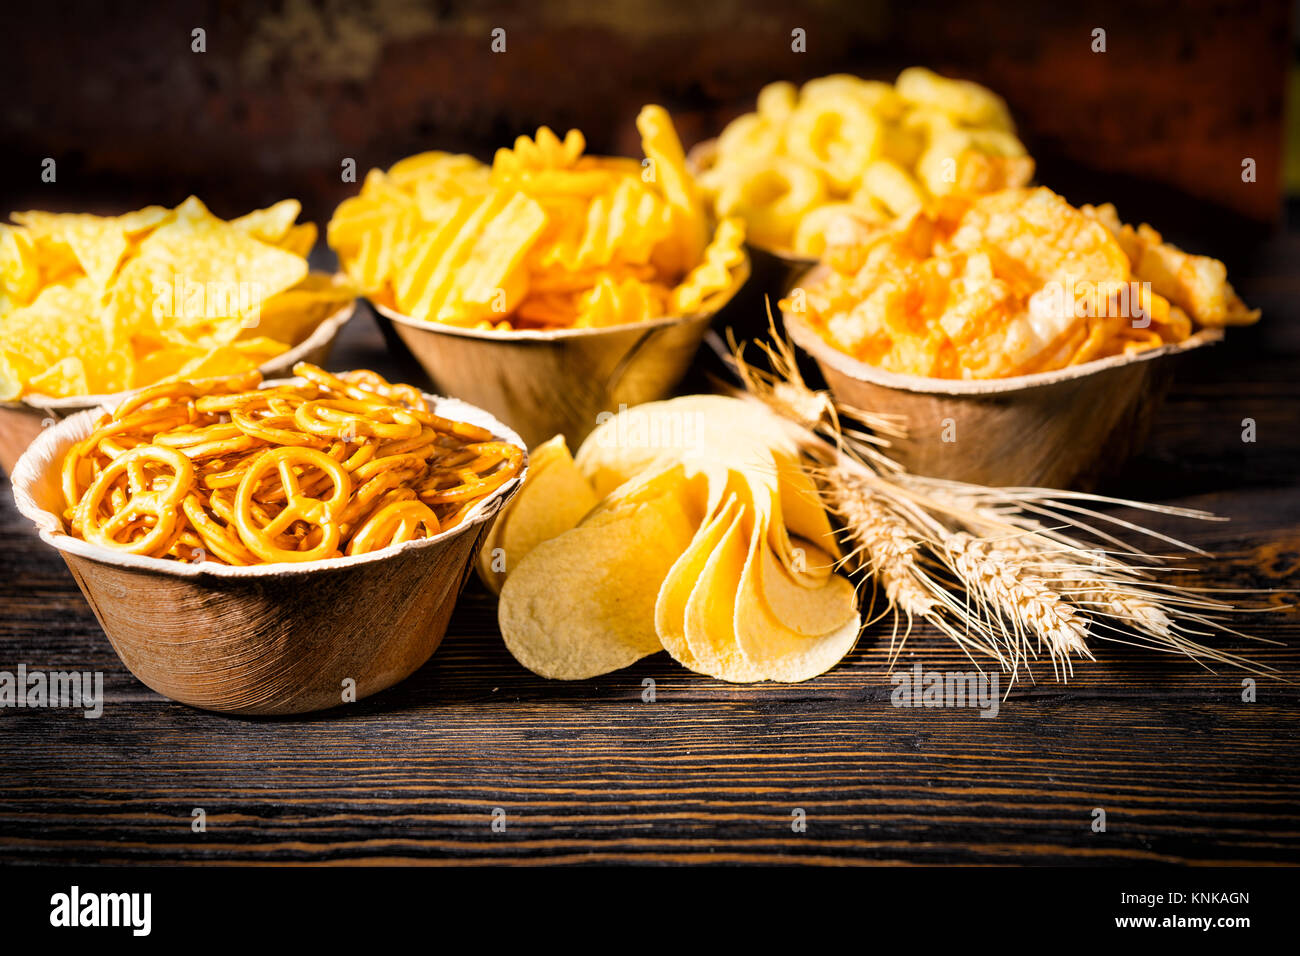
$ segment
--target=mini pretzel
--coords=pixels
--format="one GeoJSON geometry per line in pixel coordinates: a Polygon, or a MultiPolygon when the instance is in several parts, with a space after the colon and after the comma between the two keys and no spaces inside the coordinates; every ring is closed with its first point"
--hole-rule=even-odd
{"type": "Polygon", "coordinates": [[[421,426],[411,412],[397,406],[346,399],[322,399],[306,402],[297,408],[294,418],[300,428],[313,434],[333,438],[377,437],[387,439],[408,439],[420,436],[421,426]]]}
{"type": "Polygon", "coordinates": [[[296,424],[293,414],[273,414],[260,419],[246,406],[231,412],[232,421],[244,435],[272,444],[289,445],[298,445],[316,448],[324,448],[327,442],[319,436],[308,434],[290,426],[296,424]]]}
{"type": "Polygon", "coordinates": [[[126,418],[138,409],[142,409],[156,402],[164,402],[163,407],[174,406],[177,400],[193,398],[200,393],[195,385],[179,382],[163,382],[144,389],[121,403],[114,413],[114,418],[120,420],[126,418]]]}
{"type": "Polygon", "coordinates": [[[275,448],[263,455],[247,469],[236,491],[234,519],[239,536],[248,549],[266,561],[302,562],[328,557],[336,551],[340,535],[336,516],[341,512],[351,493],[353,482],[338,462],[318,450],[295,446],[275,448]],[[283,507],[269,523],[262,524],[253,513],[253,495],[259,484],[276,472],[288,499],[283,507]],[[320,544],[305,550],[296,550],[282,546],[281,538],[297,520],[323,529],[320,544]],[[318,469],[328,475],[333,487],[331,496],[323,500],[303,494],[299,477],[293,466],[318,469]]]}
{"type": "Polygon", "coordinates": [[[176,529],[178,507],[194,485],[194,467],[186,457],[175,450],[159,446],[141,446],[121,455],[99,474],[77,506],[74,522],[86,540],[114,550],[140,554],[152,552],[170,539],[176,529]],[[106,519],[101,513],[101,508],[113,485],[125,474],[129,495],[106,519]],[[151,461],[171,471],[171,479],[148,477],[144,466],[151,461]],[[137,536],[142,526],[133,523],[148,518],[155,519],[152,528],[137,536]],[[161,488],[154,487],[159,480],[164,482],[161,488]]]}
{"type": "Polygon", "coordinates": [[[304,383],[262,388],[257,372],[207,380],[161,383],[137,393],[94,422],[92,433],[68,449],[60,467],[65,519],[70,533],[115,550],[175,560],[244,565],[281,561],[296,562],[371,552],[443,531],[463,521],[483,497],[519,473],[524,451],[496,440],[479,426],[452,421],[429,412],[422,393],[412,386],[392,385],[374,372],[360,370],[335,376],[309,364],[294,367],[304,383]]]}
{"type": "Polygon", "coordinates": [[[182,508],[191,526],[205,548],[226,563],[234,565],[249,565],[257,563],[257,559],[243,544],[237,534],[232,534],[230,530],[208,515],[199,496],[192,493],[185,498],[182,508]]]}
{"type": "MultiPolygon", "coordinates": [[[[339,377],[342,382],[355,386],[368,393],[380,395],[405,405],[409,408],[423,410],[427,407],[420,391],[412,385],[391,384],[375,373],[368,370],[354,370],[349,372],[342,373],[339,377]]],[[[351,397],[357,397],[354,393],[351,397]]]]}
{"type": "MultiPolygon", "coordinates": [[[[482,497],[503,485],[521,471],[523,460],[523,453],[521,449],[503,442],[490,442],[467,446],[466,449],[475,453],[475,458],[450,472],[453,483],[440,488],[435,484],[420,491],[420,499],[429,504],[439,504],[464,501],[469,498],[482,497]]],[[[445,478],[445,473],[434,477],[435,482],[445,478]]]]}
{"type": "Polygon", "coordinates": [[[436,515],[428,506],[417,500],[402,500],[386,505],[369,518],[353,537],[347,547],[347,555],[361,554],[414,539],[422,527],[425,537],[436,535],[441,529],[436,515]]]}
{"type": "Polygon", "coordinates": [[[379,400],[386,404],[404,404],[410,408],[424,411],[426,407],[422,394],[412,386],[391,384],[375,373],[368,370],[354,370],[337,377],[308,363],[298,363],[294,368],[294,373],[323,388],[343,395],[354,400],[372,402],[379,400]]]}

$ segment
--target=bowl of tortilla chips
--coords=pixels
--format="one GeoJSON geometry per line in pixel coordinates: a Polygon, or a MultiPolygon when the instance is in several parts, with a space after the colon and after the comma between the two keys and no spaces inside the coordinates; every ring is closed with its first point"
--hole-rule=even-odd
{"type": "Polygon", "coordinates": [[[265,376],[284,375],[297,361],[324,362],[335,337],[354,312],[356,289],[345,277],[311,272],[307,260],[318,236],[315,224],[296,222],[302,207],[291,198],[228,221],[215,216],[194,196],[174,208],[151,206],[118,216],[32,211],[12,213],[10,223],[0,224],[0,464],[7,472],[40,429],[83,409],[116,404],[126,393],[164,381],[222,376],[260,368],[265,376]]]}

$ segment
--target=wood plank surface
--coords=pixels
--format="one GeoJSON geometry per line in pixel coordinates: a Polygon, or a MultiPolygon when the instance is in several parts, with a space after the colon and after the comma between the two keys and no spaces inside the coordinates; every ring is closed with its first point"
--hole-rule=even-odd
{"type": "MultiPolygon", "coordinates": [[[[0,709],[0,862],[411,863],[792,862],[837,864],[1272,863],[1300,861],[1300,694],[1295,683],[1260,680],[1255,703],[1242,702],[1242,673],[1218,672],[1125,646],[1098,644],[1099,662],[1079,664],[1067,685],[1040,670],[1037,684],[1019,684],[991,720],[971,709],[900,709],[891,704],[884,624],[869,628],[850,657],[825,676],[802,685],[731,686],[689,673],[661,655],[592,682],[554,683],[533,676],[513,661],[498,638],[493,600],[473,579],[456,610],[446,642],[423,669],[391,691],[332,712],[295,720],[230,719],[172,704],[140,685],[121,667],[56,552],[40,543],[15,511],[6,483],[0,490],[0,668],[103,670],[107,703],[99,720],[72,710],[0,709]],[[1091,828],[1097,807],[1106,811],[1106,832],[1091,828]],[[206,813],[206,831],[191,829],[194,809],[206,813]],[[804,833],[791,828],[798,810],[807,815],[804,833]]],[[[1294,587],[1300,567],[1300,414],[1300,241],[1283,236],[1252,253],[1237,284],[1247,300],[1266,309],[1260,327],[1230,330],[1228,344],[1185,362],[1146,451],[1106,491],[1216,511],[1232,520],[1218,524],[1159,519],[1152,523],[1218,555],[1199,563],[1205,576],[1224,588],[1294,587]],[[1244,418],[1256,420],[1257,442],[1240,440],[1244,418]]],[[[1221,643],[1300,679],[1300,626],[1294,610],[1246,618],[1246,630],[1283,644],[1221,643]]],[[[386,349],[367,309],[343,336],[334,367],[370,366],[408,378],[417,373],[386,349]]],[[[921,628],[909,643],[902,665],[966,671],[967,661],[939,635],[921,628]]],[[[1286,603],[1274,593],[1256,603],[1286,603]]]]}

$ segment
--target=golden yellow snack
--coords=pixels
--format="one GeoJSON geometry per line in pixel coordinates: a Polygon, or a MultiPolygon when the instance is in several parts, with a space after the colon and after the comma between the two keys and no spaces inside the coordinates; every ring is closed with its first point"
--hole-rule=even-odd
{"type": "Polygon", "coordinates": [[[662,649],[692,671],[735,682],[763,680],[801,681],[826,671],[852,649],[860,626],[854,586],[835,571],[835,537],[816,488],[783,426],[767,410],[733,398],[701,394],[624,409],[598,426],[571,461],[561,445],[546,443],[537,454],[549,460],[497,519],[506,554],[499,618],[507,646],[520,662],[541,676],[572,680],[606,673],[662,649]],[[538,545],[531,534],[543,529],[543,516],[563,509],[570,519],[548,518],[552,537],[538,545]],[[519,521],[524,555],[515,563],[508,540],[519,521]]]}
{"type": "Polygon", "coordinates": [[[740,116],[721,132],[712,151],[697,157],[699,186],[718,214],[744,218],[752,243],[776,251],[819,257],[827,242],[820,232],[852,207],[873,218],[903,216],[946,195],[966,196],[1026,185],[1033,177],[1033,162],[1016,136],[1005,101],[979,84],[945,78],[916,66],[903,71],[894,85],[841,74],[811,80],[798,89],[786,82],[772,83],[759,92],[756,112],[740,116]]]}
{"type": "Polygon", "coordinates": [[[539,544],[575,527],[599,502],[594,492],[576,467],[563,436],[557,436],[530,451],[528,474],[521,489],[529,492],[502,510],[485,538],[478,557],[477,570],[485,585],[499,593],[508,571],[525,558],[539,544]]]}
{"type": "Polygon", "coordinates": [[[262,388],[259,372],[194,381],[160,383],[137,393],[100,418],[91,434],[65,452],[61,472],[67,532],[110,550],[186,562],[209,561],[226,564],[293,563],[362,554],[439,533],[458,524],[476,504],[521,471],[524,452],[480,427],[432,415],[417,389],[393,385],[365,369],[335,376],[305,362],[293,368],[305,383],[262,388]]]}
{"type": "Polygon", "coordinates": [[[931,212],[921,210],[887,228],[852,233],[844,244],[826,249],[827,274],[807,287],[793,290],[780,307],[799,314],[833,346],[862,361],[894,372],[941,378],[993,378],[1050,370],[1182,341],[1198,327],[1256,322],[1260,313],[1247,309],[1227,282],[1223,263],[1166,245],[1152,228],[1123,226],[1112,206],[1074,208],[1049,189],[1007,189],[970,199],[947,197],[931,212]]]}
{"type": "Polygon", "coordinates": [[[196,197],[191,197],[174,209],[152,206],[116,217],[31,211],[12,213],[13,224],[0,224],[0,401],[35,393],[58,398],[118,392],[170,379],[230,374],[252,369],[304,340],[323,319],[356,296],[351,284],[309,274],[306,258],[315,242],[315,225],[295,225],[301,204],[289,199],[227,222],[211,214],[196,197]]]}
{"type": "Polygon", "coordinates": [[[687,166],[681,145],[667,112],[654,105],[644,107],[637,119],[645,161],[585,155],[585,139],[574,129],[561,139],[545,126],[532,138],[520,135],[512,148],[499,148],[490,167],[468,156],[431,152],[404,159],[385,172],[371,170],[358,195],[339,204],[326,235],[347,273],[373,298],[413,318],[477,329],[594,328],[720,308],[743,282],[748,270],[742,221],[723,217],[714,227],[687,166]]]}

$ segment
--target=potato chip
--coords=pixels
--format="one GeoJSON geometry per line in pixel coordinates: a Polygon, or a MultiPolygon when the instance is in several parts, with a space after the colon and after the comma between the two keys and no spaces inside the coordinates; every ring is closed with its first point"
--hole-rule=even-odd
{"type": "Polygon", "coordinates": [[[666,493],[620,509],[611,517],[587,527],[584,523],[536,547],[508,576],[501,592],[498,619],[507,646],[519,662],[538,675],[555,679],[584,679],[619,669],[662,649],[654,627],[654,610],[660,585],[696,530],[685,518],[687,509],[679,498],[687,484],[678,470],[677,494],[666,493]]]}
{"type": "Polygon", "coordinates": [[[854,587],[834,570],[834,535],[811,478],[799,463],[797,448],[769,410],[737,399],[700,395],[626,409],[599,425],[571,463],[590,483],[555,470],[569,463],[556,441],[539,449],[540,468],[501,517],[495,546],[501,547],[518,521],[539,529],[549,508],[589,509],[577,526],[531,548],[517,569],[506,568],[501,617],[509,648],[522,663],[545,676],[591,676],[621,667],[651,651],[646,623],[664,650],[689,669],[728,681],[803,680],[825,670],[853,647],[859,624],[854,587]],[[628,525],[667,502],[677,510],[671,524],[677,549],[665,566],[656,544],[649,561],[657,589],[649,622],[644,618],[645,583],[633,577],[635,563],[617,547],[635,548],[628,525]],[[578,635],[554,632],[569,613],[578,615],[576,598],[541,592],[576,586],[596,593],[600,616],[617,634],[599,639],[584,628],[578,635]],[[623,585],[633,590],[626,612],[639,616],[634,624],[605,606],[607,583],[595,566],[629,576],[623,585]],[[748,650],[749,627],[761,628],[748,650]],[[617,529],[618,538],[600,535],[606,527],[617,529]],[[556,505],[567,494],[575,501],[556,505]],[[805,537],[790,537],[793,526],[805,537]]]}
{"type": "MultiPolygon", "coordinates": [[[[769,594],[758,574],[760,568],[779,567],[770,557],[760,538],[752,538],[736,599],[734,626],[737,646],[747,659],[761,662],[766,679],[790,683],[811,679],[831,668],[851,652],[861,630],[861,620],[856,609],[831,631],[808,636],[799,629],[787,627],[771,609],[769,594]]],[[[820,607],[821,591],[804,592],[808,599],[799,606],[805,614],[825,620],[826,616],[820,607]]],[[[829,578],[828,590],[841,588],[838,582],[849,585],[844,578],[836,575],[829,578]]],[[[833,595],[825,595],[832,599],[826,604],[834,606],[833,595]]]]}
{"type": "Polygon", "coordinates": [[[811,545],[813,550],[800,561],[801,570],[816,579],[830,573],[829,562],[822,561],[820,557],[828,552],[831,558],[838,559],[842,553],[816,484],[801,464],[796,453],[786,448],[774,450],[777,465],[782,517],[789,531],[811,545]]]}
{"type": "Polygon", "coordinates": [[[647,160],[587,156],[582,134],[572,130],[562,139],[546,127],[498,151],[490,168],[470,157],[431,152],[401,160],[386,173],[374,169],[365,177],[359,195],[341,202],[328,226],[327,239],[348,274],[372,297],[415,319],[504,332],[516,328],[598,328],[721,308],[748,275],[743,223],[722,220],[712,232],[667,112],[648,105],[637,119],[647,160]]]}
{"type": "Polygon", "coordinates": [[[755,549],[755,565],[751,572],[766,607],[775,619],[785,627],[803,636],[813,636],[834,631],[857,615],[855,588],[847,578],[833,573],[833,560],[830,555],[805,541],[792,543],[792,547],[799,556],[801,565],[821,572],[821,587],[812,587],[795,578],[772,551],[766,537],[755,549]]]}
{"type": "Polygon", "coordinates": [[[773,548],[796,577],[804,578],[809,572],[794,560],[781,511],[788,497],[800,511],[799,524],[805,536],[823,541],[829,527],[823,511],[821,523],[807,514],[809,482],[797,464],[797,447],[775,426],[769,412],[756,404],[717,395],[698,395],[636,406],[608,419],[587,437],[575,459],[599,496],[607,495],[616,487],[666,461],[685,464],[689,476],[703,476],[709,485],[706,513],[713,514],[729,492],[744,491],[754,508],[771,517],[768,526],[773,548]],[[794,476],[794,489],[784,490],[779,480],[782,473],[794,476]]]}
{"type": "Polygon", "coordinates": [[[541,542],[549,540],[574,527],[597,505],[598,499],[576,466],[562,436],[557,436],[530,451],[528,472],[519,493],[499,514],[480,550],[478,569],[481,578],[488,587],[498,594],[508,572],[516,566],[541,542]]]}
{"type": "Polygon", "coordinates": [[[659,641],[670,656],[689,669],[698,671],[699,667],[687,641],[685,622],[688,602],[708,563],[734,522],[739,511],[739,504],[733,496],[725,502],[718,512],[705,522],[673,565],[660,588],[655,607],[655,628],[659,641]]]}
{"type": "Polygon", "coordinates": [[[684,631],[692,659],[691,670],[731,682],[746,683],[762,680],[765,676],[761,665],[747,656],[736,641],[735,618],[738,592],[752,538],[763,538],[761,527],[755,527],[753,514],[740,507],[732,517],[731,523],[710,555],[687,602],[684,621],[684,631]]]}

